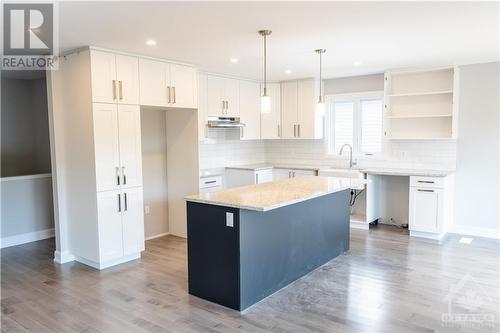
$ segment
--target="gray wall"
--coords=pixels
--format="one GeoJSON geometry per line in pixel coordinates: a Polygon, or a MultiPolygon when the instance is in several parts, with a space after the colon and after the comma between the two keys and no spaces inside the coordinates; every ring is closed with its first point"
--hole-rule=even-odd
{"type": "Polygon", "coordinates": [[[499,220],[499,174],[500,170],[499,159],[499,112],[500,108],[499,97],[500,90],[499,77],[500,63],[491,63],[460,66],[459,125],[457,148],[457,160],[455,210],[455,225],[473,228],[486,228],[500,231],[499,220]]]}
{"type": "Polygon", "coordinates": [[[166,124],[166,112],[161,110],[148,110],[141,110],[141,126],[142,146],[144,205],[150,207],[150,213],[145,215],[145,236],[146,238],[169,232],[168,217],[167,190],[167,147],[166,124]]]}
{"type": "Polygon", "coordinates": [[[29,80],[6,78],[2,78],[1,87],[1,177],[46,173],[50,173],[50,157],[47,100],[46,83],[45,79],[37,79],[29,80]]]}

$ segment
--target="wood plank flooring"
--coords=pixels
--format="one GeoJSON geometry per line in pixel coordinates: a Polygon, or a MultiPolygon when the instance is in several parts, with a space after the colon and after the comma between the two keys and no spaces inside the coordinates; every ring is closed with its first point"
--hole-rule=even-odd
{"type": "Polygon", "coordinates": [[[335,259],[266,299],[241,313],[187,295],[186,240],[170,236],[148,241],[142,259],[99,272],[82,264],[74,263],[59,265],[52,262],[54,246],[53,240],[45,240],[1,250],[1,332],[222,332],[476,332],[498,332],[500,288],[499,256],[500,246],[497,241],[476,238],[471,245],[460,244],[457,237],[450,237],[441,244],[410,238],[404,230],[387,226],[378,226],[368,231],[351,230],[351,252],[335,259]],[[452,315],[477,314],[488,320],[481,322],[455,321],[446,326],[442,319],[448,312],[447,296],[452,288],[457,286],[457,292],[451,299],[451,311],[452,315]]]}

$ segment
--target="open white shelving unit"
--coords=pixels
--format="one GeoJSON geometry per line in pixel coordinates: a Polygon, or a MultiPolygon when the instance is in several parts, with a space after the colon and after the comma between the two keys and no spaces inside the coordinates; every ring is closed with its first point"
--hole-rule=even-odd
{"type": "Polygon", "coordinates": [[[387,139],[396,140],[447,140],[456,138],[458,99],[458,69],[454,67],[440,67],[435,68],[389,71],[385,73],[384,89],[385,127],[384,132],[387,139]]]}

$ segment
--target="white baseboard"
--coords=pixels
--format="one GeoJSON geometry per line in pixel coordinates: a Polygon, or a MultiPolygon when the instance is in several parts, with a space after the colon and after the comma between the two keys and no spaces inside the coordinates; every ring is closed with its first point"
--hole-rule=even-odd
{"type": "Polygon", "coordinates": [[[5,248],[18,245],[45,239],[54,237],[55,233],[54,228],[50,229],[47,229],[34,232],[26,233],[7,237],[1,238],[1,244],[0,248],[5,248]]]}
{"type": "Polygon", "coordinates": [[[57,264],[62,264],[74,261],[75,259],[75,257],[68,251],[61,252],[56,250],[55,252],[54,250],[54,262],[59,263],[57,264]]]}
{"type": "Polygon", "coordinates": [[[127,256],[112,260],[111,260],[104,262],[97,262],[76,256],[75,255],[75,260],[81,263],[92,267],[96,269],[100,270],[113,266],[127,262],[133,260],[140,259],[141,257],[141,253],[139,252],[140,253],[135,253],[127,256]]]}
{"type": "Polygon", "coordinates": [[[350,228],[357,229],[365,230],[369,230],[369,223],[361,222],[350,221],[350,228]]]}
{"type": "Polygon", "coordinates": [[[167,233],[163,233],[151,236],[145,238],[145,240],[150,240],[166,236],[170,234],[169,232],[165,232],[167,233]]]}
{"type": "Polygon", "coordinates": [[[473,227],[467,226],[453,225],[449,227],[448,233],[451,233],[463,235],[480,237],[496,239],[500,239],[500,229],[488,228],[473,227]]]}

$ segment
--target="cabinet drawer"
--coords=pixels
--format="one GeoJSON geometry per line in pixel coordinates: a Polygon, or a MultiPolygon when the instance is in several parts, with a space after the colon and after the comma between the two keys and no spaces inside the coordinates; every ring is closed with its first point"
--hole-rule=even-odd
{"type": "Polygon", "coordinates": [[[410,187],[431,188],[444,188],[444,177],[429,177],[415,176],[411,176],[410,179],[410,187]]]}
{"type": "Polygon", "coordinates": [[[213,177],[208,177],[200,178],[199,188],[202,189],[210,188],[215,187],[221,187],[222,185],[222,176],[211,176],[213,177]]]}

